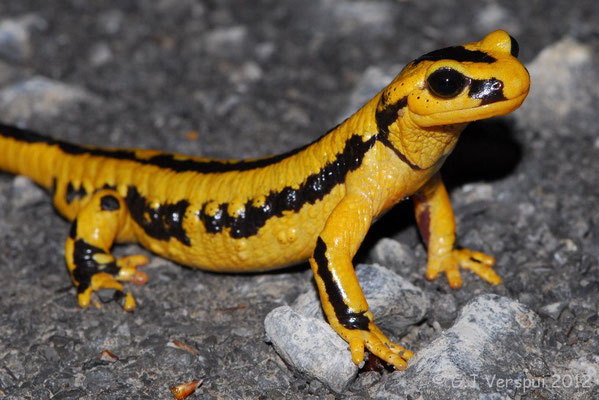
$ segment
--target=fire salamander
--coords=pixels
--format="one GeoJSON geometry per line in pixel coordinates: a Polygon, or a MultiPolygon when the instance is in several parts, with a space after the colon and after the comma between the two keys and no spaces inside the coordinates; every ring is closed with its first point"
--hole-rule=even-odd
{"type": "Polygon", "coordinates": [[[72,222],[66,245],[66,264],[77,290],[79,306],[88,307],[93,292],[106,287],[124,296],[124,309],[133,310],[136,304],[131,294],[123,292],[123,281],[146,282],[146,275],[136,269],[148,261],[145,256],[136,255],[115,259],[110,251],[114,242],[137,242],[157,254],[185,265],[216,271],[265,271],[309,259],[328,322],[349,345],[355,364],[362,363],[365,349],[401,370],[412,353],[389,340],[376,325],[353,269],[352,260],[373,220],[402,199],[413,195],[417,224],[428,250],[427,278],[432,280],[444,272],[452,288],[461,287],[460,267],[470,270],[492,285],[502,282],[492,268],[495,259],[482,253],[456,247],[454,215],[439,170],[468,122],[506,114],[519,107],[529,91],[529,74],[517,59],[518,43],[504,31],[494,31],[481,41],[432,51],[409,63],[390,84],[348,119],[312,143],[284,154],[253,160],[212,160],[149,150],[108,149],[73,144],[12,126],[0,125],[0,170],[27,176],[51,192],[56,210],[72,222]]]}

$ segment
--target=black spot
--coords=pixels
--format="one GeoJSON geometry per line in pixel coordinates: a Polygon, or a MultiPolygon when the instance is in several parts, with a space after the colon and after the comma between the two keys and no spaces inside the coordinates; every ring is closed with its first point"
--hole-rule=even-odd
{"type": "Polygon", "coordinates": [[[105,251],[88,243],[82,239],[77,239],[74,244],[73,260],[76,268],[72,272],[74,280],[77,282],[77,289],[78,293],[82,293],[90,286],[92,276],[100,272],[105,272],[114,275],[118,274],[119,269],[114,261],[107,264],[99,264],[93,258],[95,254],[106,254],[105,251]]]}
{"type": "Polygon", "coordinates": [[[306,204],[313,204],[317,201],[322,199],[338,185],[343,183],[348,173],[357,169],[361,164],[366,153],[375,143],[376,135],[364,142],[361,135],[354,135],[347,140],[343,151],[336,156],[335,160],[323,166],[319,172],[309,175],[298,188],[286,187],[278,192],[271,192],[267,195],[263,205],[259,207],[255,206],[252,199],[248,200],[241,212],[236,216],[229,215],[227,211],[228,203],[219,204],[216,213],[208,216],[206,210],[210,202],[205,203],[198,212],[198,217],[204,225],[207,232],[212,233],[221,233],[225,227],[230,229],[229,235],[234,238],[246,238],[256,234],[266,223],[270,218],[282,216],[285,211],[298,211],[306,204]]]}
{"type": "Polygon", "coordinates": [[[355,312],[351,310],[343,300],[343,290],[334,280],[331,272],[328,266],[328,260],[326,256],[327,247],[324,241],[318,237],[314,253],[314,258],[318,267],[317,270],[319,275],[323,281],[328,298],[334,309],[337,319],[345,328],[350,329],[368,330],[370,320],[365,314],[365,312],[355,312]]]}
{"type": "Polygon", "coordinates": [[[151,237],[160,240],[167,241],[174,238],[186,246],[190,246],[191,242],[183,227],[183,220],[189,204],[188,200],[181,200],[175,204],[165,203],[161,204],[156,207],[151,207],[147,199],[139,193],[136,187],[132,185],[128,187],[125,202],[134,221],[151,237]]]}
{"type": "Polygon", "coordinates": [[[67,204],[71,204],[74,200],[83,198],[87,195],[87,191],[85,189],[82,184],[78,189],[75,188],[71,182],[69,182],[67,186],[65,196],[65,200],[67,204]]]}
{"type": "Polygon", "coordinates": [[[510,43],[511,41],[510,48],[510,53],[512,56],[517,58],[519,54],[519,45],[516,39],[510,35],[510,43]]]}
{"type": "Polygon", "coordinates": [[[469,94],[468,94],[471,98],[482,99],[481,105],[493,103],[499,101],[506,100],[506,99],[503,93],[503,82],[494,78],[484,80],[478,80],[472,79],[471,81],[469,94]]]}
{"type": "Polygon", "coordinates": [[[106,195],[101,198],[101,209],[105,211],[112,211],[119,210],[120,208],[120,204],[118,200],[115,196],[111,195],[106,195]]]}
{"type": "Polygon", "coordinates": [[[469,62],[492,63],[496,61],[495,58],[479,50],[469,50],[461,46],[456,46],[452,47],[449,47],[433,51],[426,54],[413,61],[413,66],[423,61],[454,60],[460,62],[469,62]]]}

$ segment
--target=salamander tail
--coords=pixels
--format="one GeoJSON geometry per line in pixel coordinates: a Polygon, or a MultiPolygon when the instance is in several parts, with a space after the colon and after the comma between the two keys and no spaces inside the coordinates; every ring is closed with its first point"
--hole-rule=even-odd
{"type": "Polygon", "coordinates": [[[54,175],[55,161],[59,151],[56,147],[57,141],[31,131],[4,124],[0,122],[0,170],[29,177],[37,183],[48,189],[52,187],[52,180],[54,175]]]}

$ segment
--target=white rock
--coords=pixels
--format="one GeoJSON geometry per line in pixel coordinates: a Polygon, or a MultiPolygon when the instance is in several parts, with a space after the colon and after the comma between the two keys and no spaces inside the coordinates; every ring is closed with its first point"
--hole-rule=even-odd
{"type": "Polygon", "coordinates": [[[515,114],[523,124],[532,126],[548,135],[557,134],[569,131],[561,128],[569,114],[576,110],[593,109],[592,105],[593,97],[591,91],[595,90],[595,86],[588,83],[597,81],[597,74],[592,67],[593,60],[592,51],[589,47],[578,42],[571,38],[566,37],[541,51],[535,59],[527,66],[531,77],[531,86],[528,98],[520,109],[515,114]]]}
{"type": "Polygon", "coordinates": [[[23,176],[18,176],[13,179],[11,198],[11,205],[16,208],[21,208],[45,201],[47,201],[47,195],[44,190],[35,184],[29,179],[23,176]]]}
{"type": "MultiPolygon", "coordinates": [[[[416,267],[416,260],[413,254],[413,250],[406,245],[393,239],[387,238],[381,238],[376,244],[370,254],[373,258],[374,262],[397,270],[398,268],[405,267],[411,269],[416,267]]],[[[402,270],[402,273],[407,272],[402,270]]]]}
{"type": "Polygon", "coordinates": [[[30,58],[32,51],[32,46],[30,40],[30,32],[33,28],[44,29],[47,23],[41,18],[34,14],[28,14],[20,17],[0,20],[0,57],[10,61],[14,61],[21,62],[30,58]]]}
{"type": "Polygon", "coordinates": [[[288,306],[283,306],[275,309],[267,315],[264,322],[266,332],[276,351],[290,367],[300,374],[320,381],[326,385],[332,390],[339,393],[344,391],[357,375],[358,369],[353,362],[346,342],[336,333],[332,330],[328,324],[320,319],[304,316],[294,311],[288,306]]]}
{"type": "Polygon", "coordinates": [[[528,368],[527,357],[534,354],[538,358],[541,353],[539,349],[542,335],[540,318],[523,304],[508,298],[487,294],[473,299],[462,309],[458,318],[452,327],[418,353],[410,362],[406,371],[390,375],[378,394],[379,398],[391,398],[411,395],[426,398],[482,398],[501,398],[506,395],[512,398],[516,393],[518,384],[524,384],[528,368]]]}
{"type": "Polygon", "coordinates": [[[56,116],[68,106],[76,103],[85,102],[91,103],[98,102],[98,98],[83,89],[39,76],[34,77],[15,83],[0,90],[0,116],[2,120],[13,123],[29,120],[33,115],[56,116]]]}

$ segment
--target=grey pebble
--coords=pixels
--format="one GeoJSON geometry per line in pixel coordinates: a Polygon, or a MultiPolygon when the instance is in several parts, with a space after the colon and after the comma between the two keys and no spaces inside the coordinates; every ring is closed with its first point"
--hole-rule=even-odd
{"type": "Polygon", "coordinates": [[[97,97],[83,89],[40,76],[36,76],[13,84],[0,90],[0,116],[2,120],[13,123],[30,120],[34,116],[39,116],[41,115],[49,117],[59,115],[67,106],[81,102],[94,103],[98,101],[97,97]]]}
{"type": "Polygon", "coordinates": [[[241,50],[244,41],[248,33],[246,27],[241,25],[224,28],[218,28],[211,31],[205,36],[204,41],[207,50],[211,53],[217,54],[224,51],[231,53],[241,50]]]}
{"type": "Polygon", "coordinates": [[[321,381],[332,390],[339,393],[344,391],[357,375],[358,367],[353,363],[348,349],[348,345],[327,323],[320,319],[305,316],[292,310],[289,306],[281,306],[271,311],[266,317],[264,323],[266,332],[275,349],[291,368],[302,375],[321,381]]]}
{"type": "Polygon", "coordinates": [[[28,178],[21,176],[16,176],[13,180],[11,189],[10,203],[15,209],[22,208],[47,201],[47,193],[28,178]]]}
{"type": "Polygon", "coordinates": [[[433,301],[433,305],[431,309],[431,314],[430,319],[439,322],[440,326],[444,328],[448,328],[454,321],[457,315],[458,309],[457,303],[455,297],[451,294],[441,294],[433,301]]]}
{"type": "Polygon", "coordinates": [[[9,19],[4,19],[0,21],[0,57],[8,61],[15,62],[22,62],[30,58],[32,53],[31,42],[29,37],[30,23],[30,18],[11,18],[9,19]]]}
{"type": "Polygon", "coordinates": [[[558,320],[561,313],[567,305],[567,302],[562,302],[558,301],[553,303],[542,306],[538,311],[539,315],[549,317],[555,320],[558,320]]]}
{"type": "Polygon", "coordinates": [[[416,260],[411,249],[406,245],[396,240],[388,238],[381,238],[376,244],[370,253],[375,263],[387,266],[392,269],[399,270],[404,274],[414,270],[416,260]]]}
{"type": "Polygon", "coordinates": [[[88,56],[90,64],[95,67],[99,67],[104,65],[110,63],[114,57],[113,53],[111,49],[107,44],[103,42],[99,42],[92,46],[88,56]]]}
{"type": "MultiPolygon", "coordinates": [[[[597,82],[597,70],[592,67],[593,61],[593,51],[591,47],[578,42],[570,37],[566,37],[552,45],[545,48],[538,55],[527,67],[531,77],[531,89],[527,100],[521,108],[514,113],[522,123],[541,132],[541,134],[550,137],[555,134],[560,135],[570,131],[563,129],[565,123],[574,122],[569,117],[575,112],[593,112],[589,117],[594,115],[593,107],[590,107],[594,97],[591,91],[585,90],[589,82],[597,82]]],[[[581,123],[587,119],[578,117],[581,123]]]]}
{"type": "Polygon", "coordinates": [[[487,398],[504,398],[496,396],[514,396],[516,388],[512,385],[505,388],[500,387],[499,379],[512,379],[512,382],[521,382],[526,376],[527,364],[525,354],[539,354],[542,333],[540,319],[537,315],[525,306],[509,298],[486,294],[473,299],[462,309],[458,318],[454,325],[421,351],[411,360],[406,371],[389,375],[385,384],[380,387],[378,398],[393,398],[417,394],[425,399],[470,399],[488,396],[487,398]]]}

